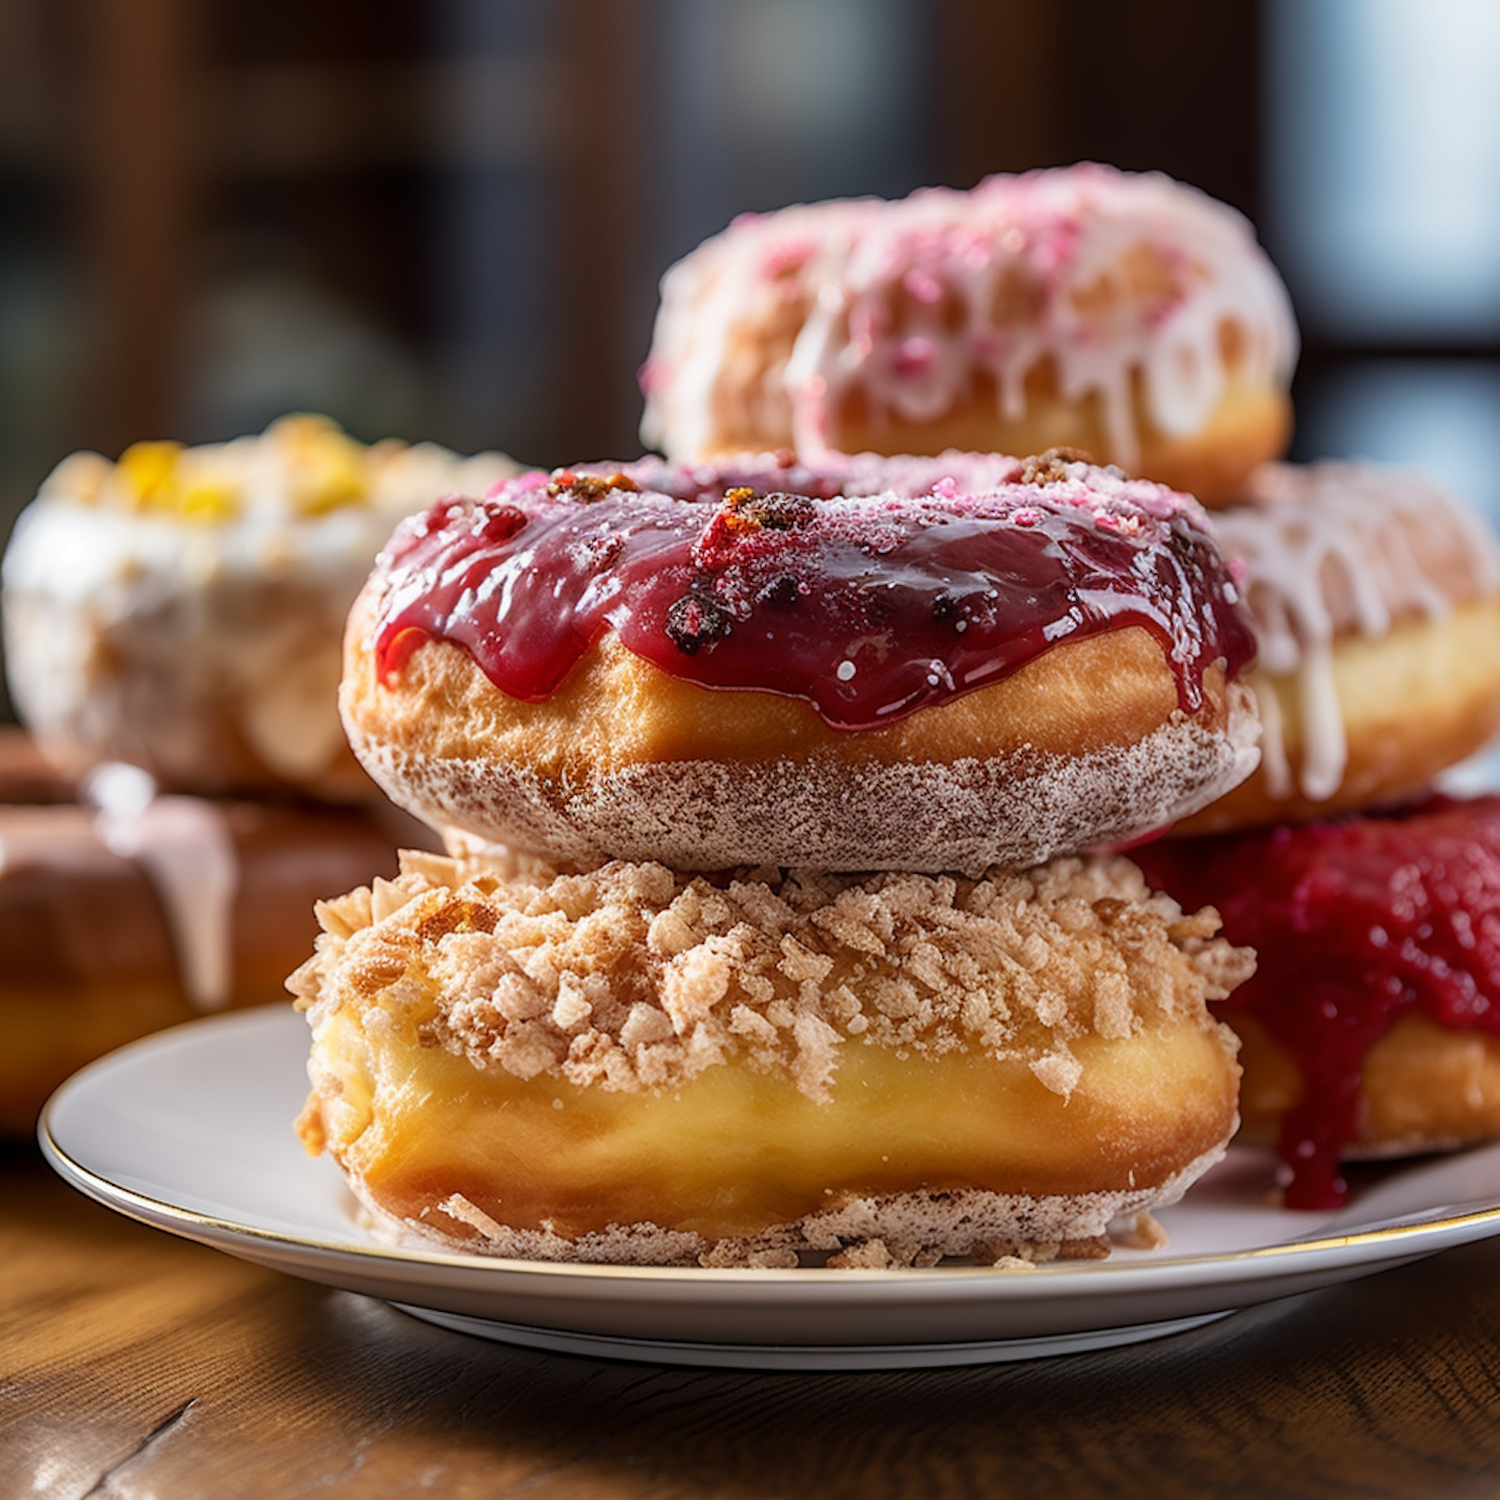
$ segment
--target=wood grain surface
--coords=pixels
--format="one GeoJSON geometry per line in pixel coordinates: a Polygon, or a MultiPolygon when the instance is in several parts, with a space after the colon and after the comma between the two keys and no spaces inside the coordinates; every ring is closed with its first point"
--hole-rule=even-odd
{"type": "Polygon", "coordinates": [[[616,1363],[537,1353],[444,1333],[370,1300],[291,1279],[125,1220],[72,1192],[26,1147],[0,1151],[0,1496],[115,1500],[413,1496],[663,1500],[754,1497],[1113,1497],[1447,1497],[1500,1494],[1500,1244],[1481,1244],[1363,1281],[1233,1316],[1190,1334],[1119,1350],[990,1367],[863,1374],[753,1374],[616,1363]]]}

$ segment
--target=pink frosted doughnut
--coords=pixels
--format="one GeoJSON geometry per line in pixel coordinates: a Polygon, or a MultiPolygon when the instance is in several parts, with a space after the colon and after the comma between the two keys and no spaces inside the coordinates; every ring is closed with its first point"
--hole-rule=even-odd
{"type": "Polygon", "coordinates": [[[666,272],[651,352],[642,373],[645,441],[678,459],[788,446],[809,457],[829,452],[936,453],[951,448],[1026,454],[1065,444],[1213,502],[1284,448],[1292,424],[1288,387],[1299,341],[1287,293],[1248,224],[1235,210],[1160,174],[1131,174],[1087,164],[988,179],[970,192],[931,188],[894,203],[872,199],[825,202],[739,219],[666,272]]]}

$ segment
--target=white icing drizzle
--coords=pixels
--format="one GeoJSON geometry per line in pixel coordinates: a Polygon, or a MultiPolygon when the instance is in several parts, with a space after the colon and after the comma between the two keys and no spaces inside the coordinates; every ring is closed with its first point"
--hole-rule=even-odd
{"type": "Polygon", "coordinates": [[[1213,514],[1213,527],[1226,551],[1244,568],[1244,590],[1260,646],[1256,685],[1263,726],[1263,763],[1267,789],[1273,797],[1287,798],[1298,792],[1316,802],[1337,792],[1347,763],[1347,741],[1334,678],[1334,647],[1339,636],[1357,634],[1378,639],[1404,618],[1441,619],[1458,603],[1500,591],[1500,543],[1482,516],[1420,475],[1358,463],[1323,463],[1306,467],[1268,463],[1251,475],[1242,504],[1213,514]],[[1299,767],[1291,764],[1273,678],[1292,679],[1303,725],[1303,751],[1299,767]]]}
{"type": "Polygon", "coordinates": [[[1263,672],[1253,672],[1249,682],[1255,692],[1262,727],[1261,746],[1261,769],[1271,796],[1278,799],[1289,797],[1295,788],[1285,746],[1284,727],[1279,698],[1263,672]]]}
{"type": "Polygon", "coordinates": [[[784,432],[806,458],[844,446],[832,418],[851,391],[862,395],[874,426],[890,413],[915,424],[939,420],[965,398],[980,370],[994,380],[1001,417],[1024,418],[1026,377],[1041,361],[1052,360],[1063,401],[1097,395],[1113,461],[1132,469],[1140,452],[1132,393],[1137,376],[1150,419],[1167,436],[1184,436],[1201,430],[1224,396],[1227,374],[1220,344],[1221,326],[1233,323],[1241,334],[1238,360],[1250,385],[1284,384],[1295,362],[1299,340],[1287,292],[1245,219],[1233,209],[1160,174],[1133,174],[1088,164],[988,179],[970,192],[929,188],[901,201],[841,200],[740,219],[666,272],[651,356],[642,374],[647,404],[641,435],[673,457],[690,458],[716,450],[716,412],[735,399],[748,398],[758,436],[776,442],[784,432]],[[787,304],[801,300],[808,308],[788,360],[767,371],[761,391],[738,391],[743,343],[757,322],[785,321],[787,304]],[[1151,268],[1149,291],[1132,285],[1132,263],[1146,254],[1151,268]]]}
{"type": "Polygon", "coordinates": [[[110,851],[137,864],[156,889],[164,906],[184,989],[193,1005],[204,1011],[224,1008],[231,996],[233,976],[233,910],[239,882],[239,861],[224,813],[215,803],[199,798],[157,795],[154,779],[141,769],[118,762],[96,767],[84,786],[84,798],[97,809],[97,831],[110,851]]]}

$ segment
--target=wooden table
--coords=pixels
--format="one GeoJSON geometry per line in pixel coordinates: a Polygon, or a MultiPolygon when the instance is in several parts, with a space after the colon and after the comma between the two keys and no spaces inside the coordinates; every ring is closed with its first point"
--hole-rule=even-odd
{"type": "Polygon", "coordinates": [[[867,1374],[751,1374],[593,1361],[499,1346],[432,1328],[373,1301],[278,1275],[128,1221],[72,1192],[27,1147],[0,1148],[0,1497],[232,1500],[236,1497],[526,1496],[528,1500],[694,1497],[1036,1497],[1106,1496],[1445,1497],[1500,1494],[1500,1241],[1473,1246],[1359,1282],[1236,1315],[1185,1335],[1113,1351],[990,1367],[867,1374]]]}

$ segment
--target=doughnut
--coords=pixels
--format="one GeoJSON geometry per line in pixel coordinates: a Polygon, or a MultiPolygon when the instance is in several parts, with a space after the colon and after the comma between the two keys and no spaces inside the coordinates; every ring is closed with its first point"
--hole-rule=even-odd
{"type": "Polygon", "coordinates": [[[1247,1134],[1278,1141],[1290,1207],[1326,1207],[1344,1198],[1339,1162],[1447,1149],[1500,1134],[1500,797],[1432,798],[1405,809],[1198,839],[1163,839],[1132,852],[1150,882],[1185,904],[1210,904],[1221,913],[1225,935],[1258,953],[1257,973],[1212,1008],[1244,1039],[1242,1104],[1247,1134]]]}
{"type": "Polygon", "coordinates": [[[1258,698],[1263,735],[1261,764],[1253,775],[1181,826],[1180,831],[1224,830],[1308,819],[1409,797],[1488,742],[1500,728],[1500,541],[1481,515],[1422,476],[1369,464],[1323,463],[1307,466],[1268,464],[1253,474],[1238,504],[1214,512],[1213,528],[1240,575],[1259,645],[1258,661],[1249,678],[1258,698]]]}
{"type": "Polygon", "coordinates": [[[307,1150],[332,1156],[383,1236],[398,1242],[533,1259],[736,1266],[933,1264],[941,1256],[1042,1258],[1106,1253],[1111,1222],[1175,1200],[1221,1153],[1237,1122],[1235,1043],[1204,1006],[1243,979],[1254,959],[1215,935],[1217,919],[1151,893],[1128,860],[1063,858],[1023,873],[994,870],[977,879],[895,872],[860,877],[766,868],[694,876],[654,863],[609,862],[582,874],[496,872],[484,861],[404,855],[401,875],[320,905],[316,953],[288,982],[311,1024],[310,1095],[298,1127],[307,1150]]]}
{"type": "Polygon", "coordinates": [[[399,528],[350,614],[340,706],[353,751],[388,796],[424,822],[572,866],[625,858],[705,870],[767,864],[841,870],[966,871],[1023,866],[1159,828],[1214,799],[1253,768],[1258,730],[1251,694],[1239,677],[1254,648],[1233,582],[1191,499],[1054,453],[1030,460],[955,453],[926,459],[834,458],[807,468],[783,453],[684,467],[652,460],[518,475],[482,501],[447,499],[399,528]]]}
{"type": "Polygon", "coordinates": [[[15,709],[50,760],[75,775],[104,760],[139,765],[170,790],[207,796],[291,791],[335,800],[369,799],[374,793],[347,750],[335,709],[343,621],[375,555],[398,520],[447,490],[484,488],[516,467],[496,454],[465,460],[432,445],[358,444],[323,417],[295,416],[276,421],[262,436],[194,448],[163,442],[136,443],[115,464],[94,453],[76,453],[56,466],[18,522],[3,563],[5,649],[15,709]]]}
{"type": "Polygon", "coordinates": [[[320,897],[396,871],[395,843],[413,835],[403,819],[370,809],[153,795],[152,782],[140,769],[117,764],[99,768],[78,784],[52,770],[26,738],[13,730],[0,735],[0,1035],[0,1135],[27,1135],[49,1092],[81,1065],[144,1034],[224,1008],[285,1002],[284,976],[304,958],[317,930],[312,904],[320,897]]]}
{"type": "Polygon", "coordinates": [[[930,187],[896,203],[872,199],[824,202],[739,218],[666,272],[651,348],[641,374],[644,440],[678,461],[785,446],[813,459],[832,451],[930,454],[953,448],[1021,454],[1067,445],[1212,502],[1231,493],[1258,463],[1281,456],[1291,431],[1289,384],[1299,341],[1288,294],[1248,224],[1235,210],[1166,177],[1087,164],[988,178],[969,192],[930,187]]]}

